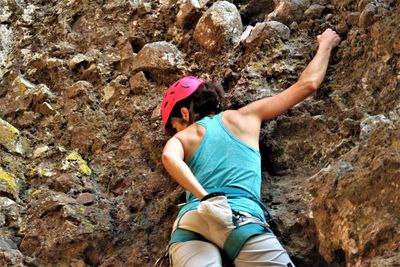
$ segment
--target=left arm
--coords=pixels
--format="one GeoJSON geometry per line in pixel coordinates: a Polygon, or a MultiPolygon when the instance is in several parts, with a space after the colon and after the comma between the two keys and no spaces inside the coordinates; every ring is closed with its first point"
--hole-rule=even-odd
{"type": "Polygon", "coordinates": [[[162,161],[164,166],[168,172],[172,177],[176,181],[183,187],[190,192],[200,200],[208,193],[205,190],[195,177],[190,169],[184,161],[184,151],[181,141],[175,137],[172,137],[166,144],[163,151],[162,156],[162,161]]]}

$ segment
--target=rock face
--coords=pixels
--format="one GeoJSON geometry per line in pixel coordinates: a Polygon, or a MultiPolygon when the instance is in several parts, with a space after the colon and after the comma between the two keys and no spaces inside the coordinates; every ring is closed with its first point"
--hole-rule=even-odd
{"type": "Polygon", "coordinates": [[[252,101],[277,94],[294,83],[315,52],[317,35],[329,27],[335,28],[344,40],[333,53],[324,83],[313,96],[285,113],[263,124],[260,138],[263,178],[262,198],[270,207],[273,218],[270,224],[297,266],[339,267],[350,266],[397,266],[400,261],[399,243],[400,111],[400,35],[400,1],[253,0],[233,1],[184,0],[33,1],[2,0],[0,4],[0,266],[151,266],[164,254],[172,224],[184,195],[183,190],[165,173],[159,158],[168,136],[164,134],[159,105],[164,92],[173,81],[183,75],[194,75],[221,83],[226,91],[226,108],[238,108],[252,101]]]}
{"type": "Polygon", "coordinates": [[[376,255],[388,257],[388,266],[393,266],[399,255],[397,251],[392,251],[400,242],[400,230],[398,226],[400,222],[399,211],[400,199],[392,197],[398,193],[400,186],[399,176],[400,172],[400,145],[398,141],[400,137],[400,128],[395,130],[383,125],[372,132],[368,141],[354,148],[340,158],[336,164],[323,169],[309,181],[313,198],[312,212],[319,234],[321,255],[330,262],[345,261],[355,266],[365,258],[372,258],[371,263],[379,264],[373,259],[376,255]]]}

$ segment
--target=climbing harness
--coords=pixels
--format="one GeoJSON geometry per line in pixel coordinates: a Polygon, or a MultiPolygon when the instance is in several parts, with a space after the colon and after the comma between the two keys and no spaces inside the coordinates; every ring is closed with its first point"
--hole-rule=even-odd
{"type": "MultiPolygon", "coordinates": [[[[234,260],[239,253],[244,244],[250,237],[261,234],[268,233],[272,233],[267,222],[244,212],[232,210],[232,221],[235,227],[229,234],[226,239],[223,248],[222,248],[230,260],[234,261],[234,260]]],[[[245,197],[251,199],[260,205],[265,214],[266,219],[269,220],[271,216],[267,208],[259,199],[249,192],[243,189],[236,187],[221,187],[219,188],[206,189],[206,191],[210,193],[219,192],[225,192],[228,198],[245,197]]],[[[178,227],[183,216],[178,219],[176,228],[172,233],[169,245],[179,242],[184,242],[194,240],[206,240],[203,236],[195,232],[178,227]]],[[[186,205],[191,202],[198,201],[193,195],[189,194],[188,193],[186,205]]]]}

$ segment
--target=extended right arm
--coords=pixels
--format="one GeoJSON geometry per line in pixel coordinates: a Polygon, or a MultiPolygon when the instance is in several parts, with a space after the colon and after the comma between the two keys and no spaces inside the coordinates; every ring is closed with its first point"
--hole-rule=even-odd
{"type": "Polygon", "coordinates": [[[282,92],[274,96],[265,98],[251,103],[237,111],[246,116],[256,116],[261,122],[276,117],[303,100],[317,90],[321,84],[325,76],[328,65],[331,52],[332,49],[339,44],[340,40],[339,36],[332,29],[327,29],[323,34],[318,36],[317,40],[319,45],[317,53],[300,76],[297,82],[282,92]]]}

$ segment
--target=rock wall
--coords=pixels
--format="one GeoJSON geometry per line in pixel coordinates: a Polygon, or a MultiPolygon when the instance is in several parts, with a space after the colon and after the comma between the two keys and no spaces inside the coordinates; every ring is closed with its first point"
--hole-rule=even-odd
{"type": "Polygon", "coordinates": [[[363,0],[351,1],[301,0],[223,1],[201,0],[156,0],[50,1],[2,0],[0,6],[0,266],[151,266],[164,252],[178,205],[183,200],[183,191],[166,174],[160,162],[161,150],[167,138],[163,132],[159,106],[163,93],[171,82],[183,75],[189,74],[222,83],[227,95],[227,108],[237,108],[251,101],[278,93],[293,84],[316,51],[315,37],[329,26],[336,29],[344,40],[333,54],[325,83],[314,95],[285,114],[265,123],[262,129],[260,146],[263,158],[263,198],[269,204],[274,218],[271,225],[288,250],[297,266],[398,266],[400,259],[399,199],[400,167],[400,30],[400,6],[397,0],[363,0]]]}

